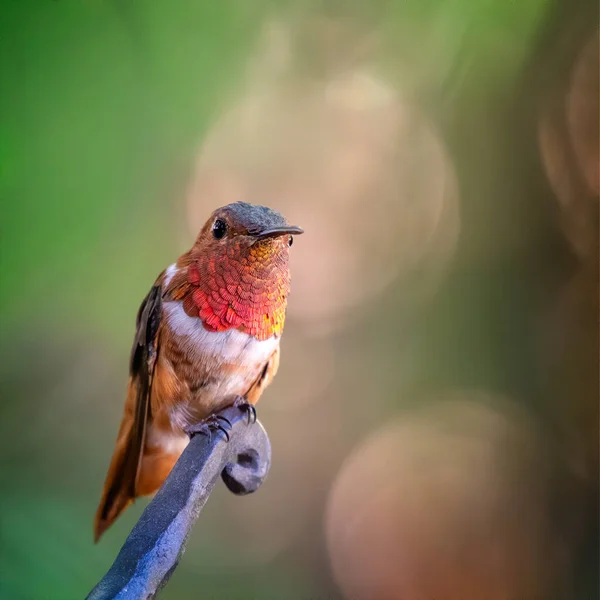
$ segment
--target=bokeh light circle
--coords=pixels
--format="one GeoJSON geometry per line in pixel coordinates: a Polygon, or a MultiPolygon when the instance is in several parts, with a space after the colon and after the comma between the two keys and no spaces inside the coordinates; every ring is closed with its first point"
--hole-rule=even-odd
{"type": "Polygon", "coordinates": [[[590,191],[598,197],[600,193],[600,156],[599,140],[600,124],[599,120],[600,84],[600,60],[599,55],[600,33],[596,32],[583,47],[578,57],[573,70],[571,85],[567,100],[567,119],[569,131],[580,168],[590,191]]]}
{"type": "Polygon", "coordinates": [[[583,44],[576,58],[567,81],[567,86],[549,94],[542,111],[539,124],[539,145],[545,171],[559,204],[561,225],[569,242],[578,255],[586,260],[598,253],[598,209],[600,168],[599,149],[599,62],[598,51],[599,35],[598,32],[583,44]]]}
{"type": "Polygon", "coordinates": [[[566,568],[564,547],[552,528],[548,494],[549,470],[543,441],[528,415],[504,400],[463,390],[415,412],[408,411],[369,436],[348,457],[332,486],[326,513],[326,534],[333,573],[346,598],[357,600],[420,600],[428,597],[449,600],[491,600],[511,598],[545,598],[547,593],[559,589],[566,568]]]}
{"type": "MultiPolygon", "coordinates": [[[[306,233],[292,251],[293,300],[288,313],[319,333],[347,323],[346,312],[382,292],[393,280],[419,272],[421,280],[436,279],[452,257],[460,229],[456,179],[447,154],[435,129],[421,114],[402,99],[400,93],[378,69],[369,62],[328,73],[326,77],[314,78],[273,67],[273,60],[265,58],[264,63],[270,75],[261,74],[255,56],[246,88],[208,133],[201,148],[188,197],[188,219],[190,234],[194,236],[213,207],[239,200],[269,205],[281,211],[291,222],[301,225],[306,233]]],[[[280,47],[283,34],[281,28],[275,36],[280,47]]],[[[293,55],[294,47],[291,42],[286,47],[293,55]]]]}

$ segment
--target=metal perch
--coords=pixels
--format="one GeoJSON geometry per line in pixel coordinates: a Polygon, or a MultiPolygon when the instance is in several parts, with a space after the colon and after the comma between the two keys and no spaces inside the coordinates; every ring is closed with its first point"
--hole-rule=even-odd
{"type": "Polygon", "coordinates": [[[259,422],[249,424],[248,413],[241,408],[229,407],[218,414],[232,423],[229,443],[222,432],[214,431],[210,437],[202,434],[193,437],[163,485],[146,509],[126,540],[109,571],[87,596],[87,600],[147,600],[155,597],[174,571],[184,551],[187,538],[220,475],[229,489],[235,494],[244,495],[256,491],[267,476],[271,459],[271,447],[266,431],[259,422]]]}

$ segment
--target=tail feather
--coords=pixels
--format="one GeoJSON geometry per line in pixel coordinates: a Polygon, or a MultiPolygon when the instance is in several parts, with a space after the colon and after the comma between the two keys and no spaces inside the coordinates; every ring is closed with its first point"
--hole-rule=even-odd
{"type": "Polygon", "coordinates": [[[113,454],[104,486],[101,500],[96,513],[94,523],[94,541],[97,543],[102,535],[125,509],[132,503],[135,497],[135,475],[131,479],[131,470],[129,463],[128,451],[130,446],[129,440],[131,436],[131,426],[123,431],[126,424],[124,419],[115,450],[113,454]]]}
{"type": "Polygon", "coordinates": [[[187,444],[188,440],[187,435],[177,435],[170,432],[161,436],[160,445],[145,446],[134,471],[132,467],[131,441],[133,433],[124,420],[115,450],[110,464],[101,500],[94,520],[94,538],[96,542],[126,508],[134,501],[136,497],[150,495],[156,492],[162,485],[187,444]]]}

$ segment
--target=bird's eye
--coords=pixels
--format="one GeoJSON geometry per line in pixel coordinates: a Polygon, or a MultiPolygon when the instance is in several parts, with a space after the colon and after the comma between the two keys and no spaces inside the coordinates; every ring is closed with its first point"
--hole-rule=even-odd
{"type": "Polygon", "coordinates": [[[221,219],[217,219],[214,223],[212,229],[213,236],[217,239],[222,239],[225,235],[227,231],[227,225],[225,221],[221,219]]]}
{"type": "Polygon", "coordinates": [[[288,245],[291,247],[293,244],[293,236],[289,235],[291,236],[289,236],[288,245]]]}

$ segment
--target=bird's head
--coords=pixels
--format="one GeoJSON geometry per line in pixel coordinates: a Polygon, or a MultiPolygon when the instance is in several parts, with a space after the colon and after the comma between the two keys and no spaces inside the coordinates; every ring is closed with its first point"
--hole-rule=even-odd
{"type": "Polygon", "coordinates": [[[289,253],[295,236],[304,232],[298,227],[289,225],[279,213],[267,207],[238,202],[215,210],[200,232],[190,253],[191,262],[188,268],[188,282],[195,286],[193,308],[188,301],[187,309],[198,310],[205,326],[216,331],[237,327],[261,339],[280,334],[283,327],[287,298],[290,288],[289,253]]]}

